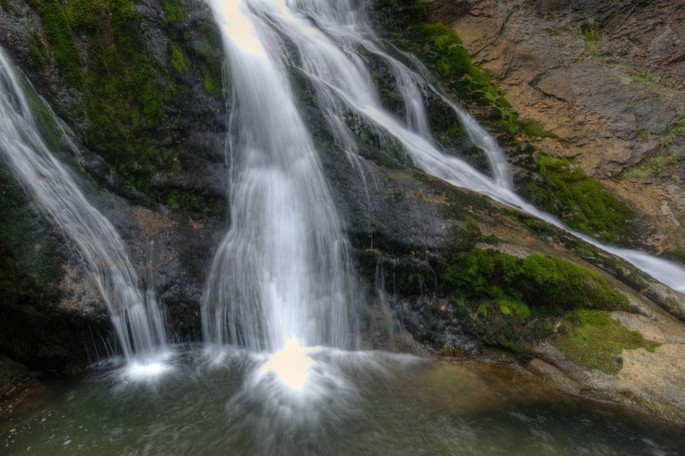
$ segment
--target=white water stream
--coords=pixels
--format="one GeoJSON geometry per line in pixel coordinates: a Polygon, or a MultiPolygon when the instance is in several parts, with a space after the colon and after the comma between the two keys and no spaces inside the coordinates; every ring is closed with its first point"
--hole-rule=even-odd
{"type": "Polygon", "coordinates": [[[231,227],[216,254],[202,301],[202,316],[205,341],[221,345],[227,343],[242,345],[254,350],[277,351],[293,340],[305,346],[325,345],[343,348],[354,346],[355,321],[353,309],[355,282],[347,256],[347,242],[309,132],[299,112],[287,77],[285,44],[272,28],[264,16],[250,7],[253,3],[269,7],[275,2],[215,1],[210,2],[223,39],[232,86],[234,105],[229,127],[231,140],[229,151],[232,168],[230,193],[231,227]]]}
{"type": "Polygon", "coordinates": [[[2,49],[0,51],[0,156],[11,168],[15,177],[33,197],[43,210],[77,248],[87,265],[89,273],[96,283],[111,317],[113,325],[125,356],[129,360],[154,354],[164,346],[166,338],[164,316],[157,303],[151,290],[144,293],[139,289],[139,278],[129,260],[124,243],[111,223],[95,208],[88,202],[71,173],[53,154],[40,133],[40,129],[33,115],[28,96],[29,85],[19,74],[2,49]]]}

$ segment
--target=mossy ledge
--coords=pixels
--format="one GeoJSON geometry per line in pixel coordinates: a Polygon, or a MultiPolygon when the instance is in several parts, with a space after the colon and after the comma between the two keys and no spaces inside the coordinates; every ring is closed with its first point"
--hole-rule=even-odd
{"type": "MultiPolygon", "coordinates": [[[[603,309],[607,310],[624,309],[628,303],[627,298],[615,290],[609,282],[598,274],[588,269],[557,258],[541,256],[530,256],[526,258],[519,258],[493,250],[476,250],[456,254],[448,263],[443,276],[444,288],[449,291],[454,302],[460,303],[468,301],[479,304],[488,301],[504,300],[518,303],[534,310],[537,315],[559,315],[566,310],[579,309],[603,309]]],[[[525,312],[530,316],[532,312],[525,312]]]]}
{"type": "Polygon", "coordinates": [[[546,154],[539,154],[537,158],[537,170],[544,180],[540,183],[529,182],[522,185],[521,194],[538,207],[557,215],[572,228],[587,233],[592,233],[603,240],[616,244],[626,244],[630,238],[629,222],[634,216],[627,204],[617,198],[581,170],[574,167],[567,159],[546,154]]]}
{"type": "MultiPolygon", "coordinates": [[[[626,310],[630,301],[607,280],[592,270],[561,259],[536,255],[520,258],[492,249],[485,250],[477,248],[466,252],[459,252],[431,261],[431,269],[439,284],[432,299],[419,298],[410,311],[400,317],[411,326],[411,321],[421,320],[421,339],[439,351],[443,349],[446,331],[457,331],[485,346],[502,348],[522,357],[531,356],[540,342],[552,340],[556,332],[555,327],[567,314],[580,310],[626,310]]],[[[396,270],[397,283],[405,283],[401,271],[396,270]]],[[[407,275],[415,274],[414,270],[408,270],[407,275]]]]}

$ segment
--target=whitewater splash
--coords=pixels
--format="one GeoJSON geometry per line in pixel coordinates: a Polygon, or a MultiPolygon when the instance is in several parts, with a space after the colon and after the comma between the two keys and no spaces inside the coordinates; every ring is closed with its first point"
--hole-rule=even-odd
{"type": "MultiPolygon", "coordinates": [[[[284,42],[293,44],[298,52],[286,62],[299,68],[316,90],[318,105],[329,124],[338,146],[351,155],[358,153],[357,139],[345,121],[352,114],[370,128],[401,144],[416,166],[431,174],[455,185],[475,191],[548,222],[602,249],[626,260],[675,290],[685,291],[685,269],[670,262],[636,251],[607,246],[588,236],[574,231],[554,217],[539,210],[513,192],[510,169],[497,142],[461,108],[447,97],[431,80],[428,72],[417,60],[405,55],[415,68],[408,66],[385,50],[366,18],[367,2],[336,1],[300,0],[296,2],[284,0],[245,0],[241,2],[213,2],[214,6],[230,4],[255,20],[248,47],[259,45],[261,54],[266,54],[268,49],[275,55],[285,55],[284,42]],[[491,167],[492,177],[484,175],[459,158],[446,154],[431,140],[423,93],[431,91],[454,109],[455,117],[467,131],[471,142],[484,152],[491,167]],[[404,101],[405,119],[400,119],[384,107],[365,59],[370,54],[380,58],[394,74],[396,86],[404,101]]],[[[273,67],[281,72],[277,80],[287,81],[286,64],[273,67]]],[[[242,68],[244,61],[237,59],[229,52],[232,69],[242,68]]],[[[285,82],[284,92],[292,96],[285,82]]],[[[233,88],[240,97],[240,88],[233,88]]]]}
{"type": "Polygon", "coordinates": [[[126,253],[126,247],[110,221],[89,203],[66,167],[57,160],[41,135],[29,103],[28,84],[17,72],[4,51],[0,48],[0,152],[16,178],[32,195],[46,214],[58,225],[60,229],[75,245],[87,264],[88,270],[97,285],[111,317],[114,328],[124,354],[128,360],[152,355],[165,347],[166,335],[164,316],[151,289],[144,293],[137,287],[140,281],[126,253]]]}

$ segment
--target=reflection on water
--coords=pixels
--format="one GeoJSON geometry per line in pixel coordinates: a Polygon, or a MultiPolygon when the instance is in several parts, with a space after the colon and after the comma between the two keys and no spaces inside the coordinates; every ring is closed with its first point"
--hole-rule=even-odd
{"type": "Polygon", "coordinates": [[[135,381],[120,368],[101,369],[74,385],[64,386],[33,413],[0,425],[0,454],[196,455],[500,455],[674,455],[685,454],[681,428],[615,407],[582,400],[549,389],[522,373],[503,366],[472,363],[446,363],[377,352],[346,352],[327,349],[295,347],[294,363],[288,363],[287,355],[277,361],[279,374],[271,368],[274,356],[225,349],[214,351],[188,350],[167,361],[166,369],[153,380],[135,381]],[[300,368],[306,356],[306,379],[296,388],[288,384],[287,365],[300,368]]]}

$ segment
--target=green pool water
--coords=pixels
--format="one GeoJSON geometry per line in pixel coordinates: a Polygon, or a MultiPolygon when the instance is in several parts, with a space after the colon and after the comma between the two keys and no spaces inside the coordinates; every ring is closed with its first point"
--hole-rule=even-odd
{"type": "Polygon", "coordinates": [[[471,362],[443,362],[377,352],[345,352],[316,348],[292,358],[282,357],[277,366],[265,355],[229,350],[210,352],[186,348],[166,357],[162,364],[142,368],[102,365],[74,383],[53,385],[52,392],[27,412],[0,425],[0,455],[466,455],[685,455],[685,429],[615,406],[576,398],[550,389],[515,368],[471,362]],[[304,378],[295,374],[295,387],[288,383],[288,370],[304,372],[304,378]]]}

